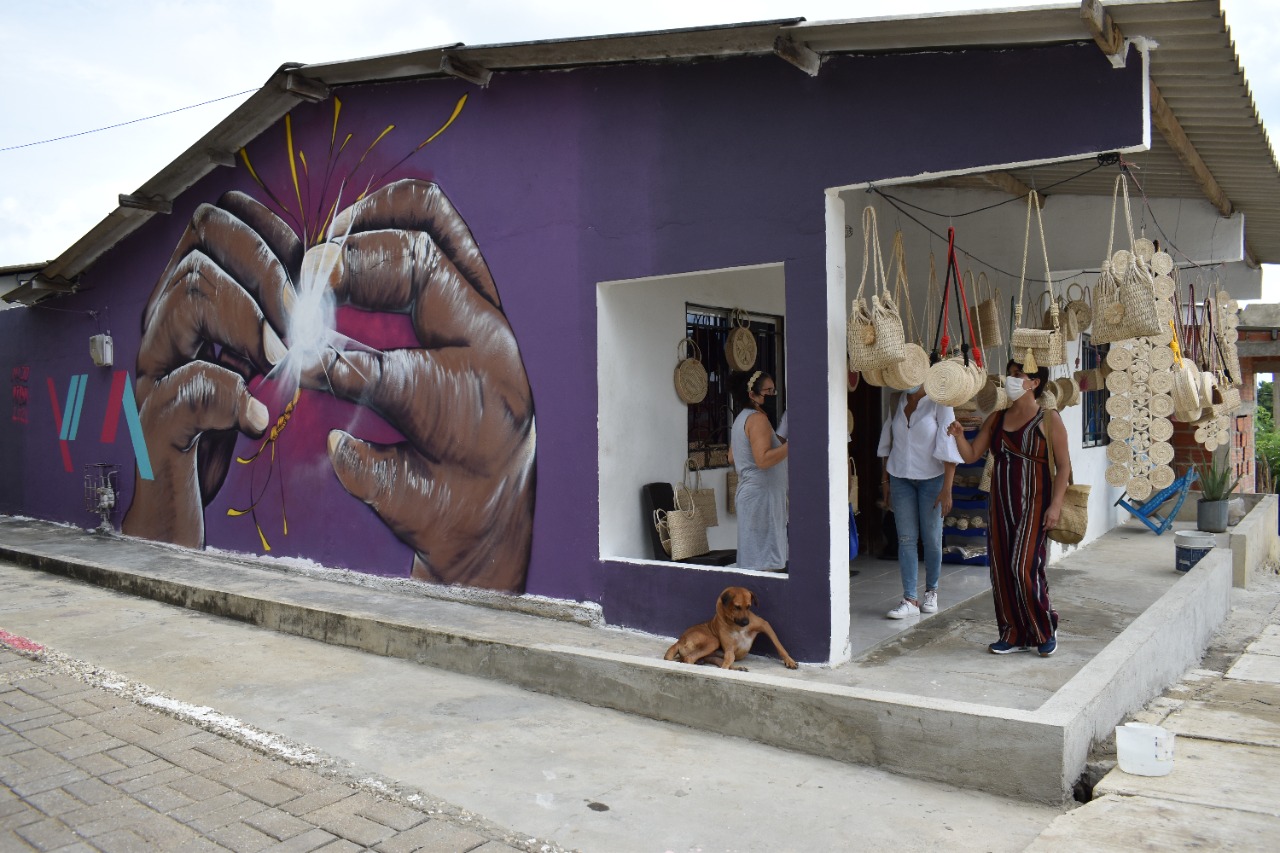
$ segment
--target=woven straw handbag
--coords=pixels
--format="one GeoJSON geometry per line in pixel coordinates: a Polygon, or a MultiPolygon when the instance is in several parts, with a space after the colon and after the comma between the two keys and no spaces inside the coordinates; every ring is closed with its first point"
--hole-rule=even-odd
{"type": "Polygon", "coordinates": [[[672,552],[670,537],[670,533],[667,521],[667,517],[668,513],[664,510],[659,509],[653,511],[653,518],[655,529],[658,533],[661,544],[666,554],[670,557],[672,552]]]}
{"type": "Polygon", "coordinates": [[[955,407],[965,405],[982,386],[975,383],[978,370],[982,370],[982,354],[980,349],[970,349],[968,336],[973,329],[955,249],[955,228],[948,228],[948,254],[945,280],[942,289],[941,306],[931,359],[933,363],[926,374],[924,388],[927,395],[940,405],[955,407]],[[960,355],[953,358],[946,357],[950,350],[949,323],[949,308],[953,292],[961,340],[960,355]]]}
{"type": "Polygon", "coordinates": [[[869,205],[863,212],[864,253],[860,284],[852,305],[847,327],[848,358],[851,369],[860,371],[881,368],[902,360],[905,341],[901,316],[888,290],[885,267],[879,241],[875,209],[869,205]],[[871,273],[872,284],[869,309],[864,293],[869,269],[871,273]]]}
{"type": "Polygon", "coordinates": [[[1049,367],[1066,364],[1065,338],[1061,329],[1058,306],[1054,297],[1052,280],[1037,192],[1032,189],[1028,195],[1028,208],[1024,244],[1024,255],[1020,277],[1018,302],[1016,307],[1011,340],[1011,357],[1021,364],[1025,373],[1034,373],[1041,367],[1049,367]],[[1030,243],[1031,221],[1033,210],[1037,219],[1044,262],[1046,291],[1049,295],[1049,329],[1022,328],[1026,269],[1030,243]]]}
{"type": "MultiPolygon", "coordinates": [[[[1048,533],[1049,538],[1062,544],[1075,545],[1082,541],[1086,533],[1088,518],[1088,503],[1091,486],[1086,484],[1075,484],[1071,472],[1058,523],[1048,533]]],[[[1056,467],[1053,449],[1053,417],[1045,416],[1048,458],[1051,480],[1056,478],[1056,467]]]]}
{"type": "Polygon", "coordinates": [[[995,457],[994,450],[988,452],[978,487],[981,492],[988,493],[991,491],[995,457]]]}
{"type": "Polygon", "coordinates": [[[985,272],[980,272],[976,280],[974,299],[982,299],[976,306],[979,346],[983,348],[1002,346],[1004,342],[1002,318],[1003,314],[1000,298],[999,289],[992,286],[985,272]],[[987,297],[983,299],[983,292],[987,297]]]}
{"type": "Polygon", "coordinates": [[[738,484],[738,475],[736,469],[731,468],[726,475],[726,509],[729,514],[736,514],[736,495],[738,484]]]}
{"type": "Polygon", "coordinates": [[[710,549],[707,538],[706,525],[698,509],[694,507],[688,510],[674,509],[669,512],[657,510],[655,514],[655,523],[661,536],[664,525],[669,535],[670,543],[670,556],[677,561],[708,553],[710,549]]]}
{"type": "Polygon", "coordinates": [[[691,460],[687,460],[681,484],[673,487],[675,506],[677,510],[687,510],[692,506],[701,513],[705,527],[719,526],[714,489],[702,486],[700,468],[691,460]],[[689,484],[689,472],[693,473],[693,486],[689,484]]]}
{"type": "Polygon", "coordinates": [[[730,323],[731,327],[726,339],[725,348],[726,361],[732,370],[742,372],[754,370],[757,354],[757,342],[749,327],[749,317],[743,309],[734,308],[730,314],[730,323]]]}
{"type": "Polygon", "coordinates": [[[904,357],[902,361],[890,365],[880,372],[884,385],[897,390],[904,390],[923,384],[929,368],[929,356],[919,344],[908,343],[904,345],[904,357]]]}
{"type": "Polygon", "coordinates": [[[1113,206],[1106,255],[1102,263],[1102,270],[1093,291],[1095,301],[1092,341],[1097,344],[1161,334],[1164,326],[1157,313],[1153,273],[1143,253],[1134,250],[1135,240],[1129,203],[1126,174],[1122,172],[1116,179],[1113,194],[1113,206]],[[1113,252],[1116,212],[1123,194],[1125,217],[1130,249],[1113,252]]]}
{"type": "Polygon", "coordinates": [[[1066,311],[1074,317],[1075,324],[1079,334],[1087,331],[1092,323],[1092,309],[1089,303],[1086,289],[1077,282],[1072,282],[1067,289],[1067,296],[1066,311]],[[1073,296],[1073,290],[1078,291],[1078,295],[1073,296]]]}
{"type": "Polygon", "coordinates": [[[693,405],[702,401],[707,396],[708,384],[707,372],[701,361],[701,352],[693,338],[686,338],[677,345],[678,364],[675,369],[674,381],[677,393],[681,400],[688,405],[693,405]]]}
{"type": "Polygon", "coordinates": [[[975,394],[973,374],[962,357],[940,360],[930,367],[923,382],[925,393],[938,404],[954,408],[968,402],[975,394]]]}

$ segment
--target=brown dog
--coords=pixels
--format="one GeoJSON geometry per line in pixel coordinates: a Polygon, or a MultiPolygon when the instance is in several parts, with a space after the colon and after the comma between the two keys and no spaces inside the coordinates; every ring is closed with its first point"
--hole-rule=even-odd
{"type": "Polygon", "coordinates": [[[769,623],[750,610],[758,603],[754,593],[744,587],[729,587],[722,592],[717,602],[716,615],[712,620],[690,627],[680,637],[666,652],[664,660],[678,660],[689,664],[703,663],[743,671],[746,667],[734,666],[734,661],[745,659],[757,635],[763,633],[770,639],[788,668],[796,669],[798,665],[787,653],[769,623]]]}

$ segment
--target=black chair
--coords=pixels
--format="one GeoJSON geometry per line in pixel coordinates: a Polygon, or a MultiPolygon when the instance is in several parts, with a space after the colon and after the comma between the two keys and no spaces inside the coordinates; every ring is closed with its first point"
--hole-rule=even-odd
{"type": "MultiPolygon", "coordinates": [[[[642,487],[642,496],[641,503],[644,514],[643,524],[648,531],[655,560],[673,561],[662,546],[660,537],[655,527],[653,517],[656,510],[672,511],[674,507],[673,486],[669,483],[649,483],[642,487]]],[[[686,558],[677,562],[698,565],[706,565],[724,567],[737,561],[736,549],[711,550],[705,554],[686,558]]]]}

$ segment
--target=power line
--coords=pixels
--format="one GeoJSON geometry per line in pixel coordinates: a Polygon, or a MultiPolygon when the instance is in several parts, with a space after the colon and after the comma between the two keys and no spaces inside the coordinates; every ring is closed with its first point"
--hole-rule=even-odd
{"type": "Polygon", "coordinates": [[[0,152],[6,152],[83,136],[150,120],[203,106],[258,91],[260,87],[256,87],[247,90],[201,102],[148,116],[93,129],[48,139],[42,140],[1,148],[0,152]]]}

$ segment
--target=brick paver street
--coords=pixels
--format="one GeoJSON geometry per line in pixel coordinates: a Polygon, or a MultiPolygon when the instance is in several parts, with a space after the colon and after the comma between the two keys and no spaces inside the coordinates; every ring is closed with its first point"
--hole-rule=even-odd
{"type": "Polygon", "coordinates": [[[494,837],[493,828],[448,814],[434,814],[361,789],[311,767],[297,766],[58,671],[58,667],[0,646],[0,846],[0,850],[83,851],[316,851],[331,853],[368,849],[389,853],[416,851],[507,853],[514,849],[544,849],[532,841],[516,848],[494,837]]]}

